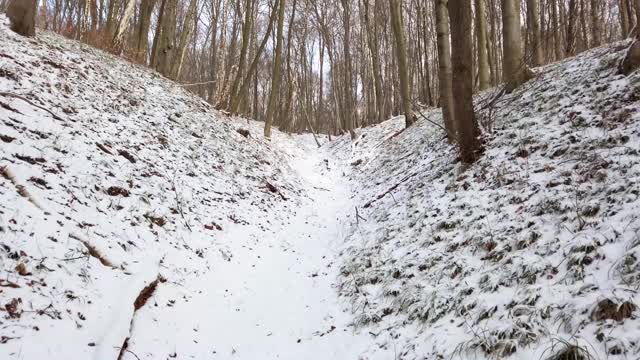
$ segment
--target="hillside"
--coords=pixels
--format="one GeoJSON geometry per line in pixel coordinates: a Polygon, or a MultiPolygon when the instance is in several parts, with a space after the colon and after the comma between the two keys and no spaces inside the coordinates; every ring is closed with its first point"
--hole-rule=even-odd
{"type": "MultiPolygon", "coordinates": [[[[511,358],[518,359],[637,359],[640,355],[640,323],[637,312],[640,271],[640,73],[626,77],[616,74],[618,61],[625,55],[626,43],[598,48],[572,59],[537,70],[537,77],[512,94],[496,98],[496,90],[480,95],[476,102],[485,135],[483,157],[469,169],[462,169],[453,147],[443,141],[444,133],[426,120],[403,132],[403,119],[396,119],[366,130],[354,144],[344,138],[332,145],[332,153],[350,163],[348,172],[360,218],[354,220],[341,257],[340,294],[350,299],[356,324],[370,329],[382,349],[395,349],[400,358],[457,359],[511,358]]],[[[440,122],[442,113],[435,109],[424,114],[433,121],[440,122]]]]}
{"type": "Polygon", "coordinates": [[[275,130],[271,141],[264,140],[260,123],[227,116],[156,73],[81,44],[45,32],[29,40],[9,32],[6,19],[0,16],[0,287],[0,359],[304,359],[637,359],[640,355],[640,323],[637,310],[640,273],[640,73],[625,77],[615,74],[627,43],[600,47],[563,62],[536,69],[537,77],[512,94],[497,96],[497,89],[480,94],[476,100],[484,133],[484,153],[478,162],[465,170],[435,123],[441,122],[439,109],[424,109],[424,118],[405,131],[403,117],[358,130],[358,139],[322,137],[319,150],[309,135],[288,135],[275,130]]]}
{"type": "Polygon", "coordinates": [[[334,186],[319,174],[321,159],[304,150],[311,139],[295,140],[276,131],[271,143],[262,139],[260,124],[227,117],[159,75],[86,46],[47,33],[31,41],[9,32],[5,18],[0,17],[0,184],[0,262],[3,272],[0,282],[0,359],[99,359],[220,358],[252,359],[265,357],[324,359],[327,354],[351,354],[360,352],[356,335],[346,329],[350,317],[342,312],[332,286],[337,272],[331,245],[340,237],[335,215],[341,211],[342,194],[318,189],[334,186]]]}

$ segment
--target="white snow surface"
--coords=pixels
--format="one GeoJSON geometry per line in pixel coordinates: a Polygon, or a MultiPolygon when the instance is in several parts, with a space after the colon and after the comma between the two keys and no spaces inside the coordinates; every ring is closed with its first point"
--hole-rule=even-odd
{"type": "MultiPolygon", "coordinates": [[[[640,73],[625,77],[615,73],[627,43],[603,47],[537,70],[538,77],[485,109],[496,89],[477,96],[486,149],[478,162],[465,170],[457,161],[455,147],[446,143],[440,130],[424,119],[404,131],[402,117],[358,131],[359,139],[321,137],[321,150],[308,135],[287,135],[275,130],[271,141],[263,140],[260,123],[225,116],[158,74],[76,42],[45,32],[30,40],[9,32],[5,17],[0,19],[0,359],[557,359],[569,345],[595,359],[640,359],[640,324],[637,307],[640,278],[640,115],[640,73]],[[612,301],[620,319],[592,315],[604,299],[612,301]],[[1,92],[21,95],[31,103],[1,92]]],[[[429,120],[441,122],[439,110],[424,110],[429,120]]]]}
{"type": "Polygon", "coordinates": [[[292,137],[275,131],[271,142],[264,140],[260,124],[224,116],[199,99],[155,73],[76,42],[43,32],[34,39],[26,39],[9,31],[4,17],[0,17],[0,91],[19,95],[53,112],[55,116],[14,96],[0,95],[0,222],[0,359],[299,359],[356,358],[367,349],[372,338],[365,330],[355,334],[350,317],[334,286],[338,273],[337,248],[342,243],[344,211],[350,211],[348,186],[336,169],[329,171],[309,136],[292,137]],[[100,254],[108,264],[91,255],[83,242],[100,254]],[[250,130],[246,139],[237,129],[250,130]]]}

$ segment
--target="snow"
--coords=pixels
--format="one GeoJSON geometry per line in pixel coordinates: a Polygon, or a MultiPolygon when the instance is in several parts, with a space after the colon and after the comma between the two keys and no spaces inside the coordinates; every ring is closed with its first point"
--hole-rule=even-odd
{"type": "MultiPolygon", "coordinates": [[[[404,132],[402,117],[362,131],[361,138],[353,143],[344,138],[332,145],[334,155],[352,163],[346,172],[353,186],[354,203],[363,219],[356,223],[354,214],[341,258],[340,294],[351,300],[356,324],[380,335],[379,346],[370,348],[370,354],[380,349],[397,348],[402,359],[498,358],[531,359],[551,359],[569,345],[580,347],[594,358],[616,358],[637,359],[640,354],[640,324],[637,311],[640,238],[639,203],[640,158],[639,73],[626,77],[616,74],[618,61],[623,57],[627,42],[602,47],[535,71],[539,75],[512,94],[500,97],[491,108],[486,107],[498,92],[497,88],[476,97],[476,109],[485,134],[483,156],[466,170],[457,161],[455,147],[445,144],[442,131],[423,120],[404,132]],[[635,309],[622,320],[592,318],[598,303],[607,298],[620,308],[627,301],[635,309]]],[[[429,109],[423,112],[433,121],[441,122],[441,111],[429,109]]]]}
{"type": "MultiPolygon", "coordinates": [[[[360,130],[357,141],[346,135],[330,141],[322,135],[320,150],[309,135],[288,135],[275,130],[271,142],[262,138],[260,123],[226,116],[156,73],[47,32],[27,40],[8,31],[6,18],[0,17],[0,93],[15,93],[30,101],[0,94],[0,358],[5,359],[428,359],[548,359],[574,344],[595,358],[636,359],[640,354],[640,325],[637,308],[640,273],[640,157],[639,74],[618,76],[615,69],[627,43],[609,45],[537,70],[538,77],[486,109],[497,89],[481,94],[475,99],[485,136],[482,159],[467,169],[457,161],[455,147],[444,142],[442,131],[423,119],[405,131],[402,117],[360,130]],[[593,316],[604,298],[631,308],[617,319],[593,316]]],[[[438,109],[425,109],[425,117],[441,122],[438,109]]]]}
{"type": "Polygon", "coordinates": [[[53,112],[56,116],[16,97],[0,96],[0,161],[7,178],[0,177],[0,265],[2,269],[0,296],[0,359],[77,359],[234,358],[325,359],[329,357],[358,358],[371,341],[367,331],[354,332],[349,313],[334,287],[339,266],[335,262],[337,248],[342,242],[342,226],[349,190],[335,169],[329,170],[308,136],[292,138],[275,130],[272,142],[262,139],[260,124],[224,116],[171,82],[146,69],[119,60],[95,49],[45,33],[30,41],[9,32],[4,18],[0,18],[0,92],[16,93],[53,112]],[[142,290],[151,284],[157,285],[145,303],[142,290]],[[89,257],[85,242],[101,254],[89,257]],[[236,130],[250,130],[246,138],[236,130]],[[14,301],[15,308],[10,312],[5,308],[14,301]]]}

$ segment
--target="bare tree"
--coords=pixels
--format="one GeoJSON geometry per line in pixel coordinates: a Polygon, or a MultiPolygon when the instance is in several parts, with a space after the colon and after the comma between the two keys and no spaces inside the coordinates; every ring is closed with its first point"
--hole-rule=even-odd
{"type": "Polygon", "coordinates": [[[446,0],[435,0],[435,8],[437,39],[438,56],[439,66],[440,104],[442,108],[443,118],[447,132],[447,136],[450,141],[454,140],[456,129],[454,125],[453,110],[452,70],[451,61],[450,44],[447,3],[446,0]]]}
{"type": "Polygon", "coordinates": [[[503,39],[503,51],[504,61],[503,74],[505,81],[506,92],[510,92],[522,84],[529,79],[531,75],[529,70],[524,63],[522,46],[520,16],[520,0],[502,0],[503,39]]]}
{"type": "Polygon", "coordinates": [[[394,36],[396,40],[395,49],[398,73],[400,81],[400,92],[402,100],[405,117],[405,126],[408,127],[412,125],[415,121],[415,116],[412,109],[408,71],[407,66],[404,27],[402,17],[401,1],[397,0],[389,0],[391,20],[394,36]]]}
{"type": "Polygon", "coordinates": [[[542,48],[540,29],[540,16],[539,5],[538,0],[527,0],[527,15],[528,31],[530,38],[531,49],[532,57],[532,64],[535,66],[541,66],[544,62],[544,58],[542,48]]]}
{"type": "Polygon", "coordinates": [[[473,81],[472,64],[473,66],[471,23],[471,0],[449,0],[449,12],[451,27],[452,60],[453,76],[453,88],[455,95],[453,112],[457,130],[461,158],[464,163],[469,164],[474,162],[477,158],[480,147],[479,130],[474,113],[472,96],[473,90],[473,81]]]}
{"type": "Polygon", "coordinates": [[[285,0],[279,0],[279,5],[277,30],[276,41],[275,58],[273,68],[273,74],[266,117],[264,131],[264,137],[271,138],[271,128],[276,108],[276,103],[279,89],[281,74],[281,64],[283,33],[283,28],[285,13],[285,0]]]}
{"type": "Polygon", "coordinates": [[[475,15],[476,25],[476,35],[477,43],[476,47],[477,51],[478,73],[479,90],[484,90],[490,87],[490,70],[488,57],[487,34],[486,16],[485,5],[485,0],[475,0],[475,7],[476,11],[475,15]]]}

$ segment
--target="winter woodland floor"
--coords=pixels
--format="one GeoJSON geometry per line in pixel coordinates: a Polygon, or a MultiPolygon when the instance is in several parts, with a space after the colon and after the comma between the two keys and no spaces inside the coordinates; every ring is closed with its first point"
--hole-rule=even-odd
{"type": "Polygon", "coordinates": [[[638,311],[640,267],[640,74],[618,75],[616,69],[627,43],[608,45],[536,70],[537,77],[511,94],[496,98],[497,89],[476,96],[476,108],[484,134],[485,152],[475,165],[462,171],[454,150],[430,121],[441,121],[439,109],[425,109],[426,118],[404,131],[401,117],[359,131],[359,139],[322,137],[320,150],[309,135],[287,135],[275,130],[272,141],[262,139],[260,123],[228,117],[157,74],[81,44],[44,32],[35,39],[24,39],[8,31],[6,18],[0,18],[0,359],[346,359],[638,359],[640,355],[640,321],[638,311]]]}

